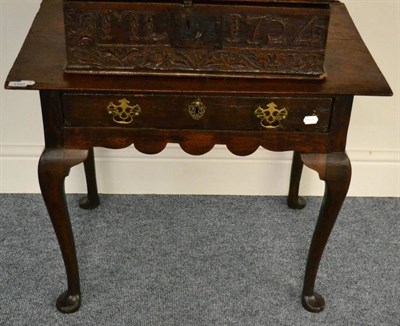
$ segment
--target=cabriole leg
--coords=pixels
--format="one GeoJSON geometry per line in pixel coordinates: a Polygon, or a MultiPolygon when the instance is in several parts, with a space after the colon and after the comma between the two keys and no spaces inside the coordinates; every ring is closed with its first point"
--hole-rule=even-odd
{"type": "Polygon", "coordinates": [[[325,180],[325,192],[320,212],[310,246],[305,275],[302,297],[302,303],[305,309],[312,312],[319,312],[323,310],[325,305],[325,301],[321,295],[314,291],[315,282],[321,258],[330,235],[347,193],[349,187],[351,176],[351,165],[346,153],[340,152],[339,153],[319,154],[302,154],[301,157],[305,165],[318,172],[321,180],[325,180]]]}
{"type": "Polygon", "coordinates": [[[87,196],[83,197],[79,202],[79,206],[84,209],[93,209],[97,207],[100,203],[97,187],[95,167],[95,163],[93,147],[88,152],[88,156],[84,163],[84,167],[86,179],[87,189],[87,196]]]}
{"type": "Polygon", "coordinates": [[[58,240],[65,266],[68,284],[68,289],[58,297],[56,305],[59,310],[64,313],[71,313],[77,311],[80,306],[81,299],[79,274],[74,239],[65,197],[64,182],[65,178],[69,173],[71,167],[84,161],[88,154],[88,150],[72,150],[52,148],[46,148],[40,158],[38,171],[41,190],[52,224],[58,240]]]}
{"type": "Polygon", "coordinates": [[[306,204],[304,198],[299,197],[299,191],[300,181],[302,173],[303,167],[303,163],[301,159],[300,153],[294,151],[293,155],[290,181],[288,198],[287,199],[287,203],[290,208],[296,209],[300,209],[304,208],[306,204]]]}

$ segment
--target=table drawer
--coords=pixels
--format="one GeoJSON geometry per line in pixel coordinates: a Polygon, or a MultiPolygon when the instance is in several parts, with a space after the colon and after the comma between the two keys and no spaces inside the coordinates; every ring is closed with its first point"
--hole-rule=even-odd
{"type": "Polygon", "coordinates": [[[73,94],[65,93],[63,97],[65,127],[89,127],[108,128],[117,127],[124,128],[147,129],[212,130],[255,131],[328,132],[330,114],[332,103],[332,98],[249,97],[207,96],[185,95],[166,95],[90,94],[73,94]]]}

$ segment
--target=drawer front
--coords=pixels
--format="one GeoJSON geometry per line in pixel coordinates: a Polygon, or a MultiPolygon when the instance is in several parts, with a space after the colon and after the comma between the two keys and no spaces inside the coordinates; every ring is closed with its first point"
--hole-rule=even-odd
{"type": "Polygon", "coordinates": [[[329,121],[332,102],[331,98],[230,97],[224,96],[168,95],[148,95],[104,94],[99,95],[87,94],[71,94],[65,93],[63,97],[65,127],[124,128],[147,129],[205,130],[238,131],[265,131],[318,132],[324,133],[329,131],[329,121]]]}

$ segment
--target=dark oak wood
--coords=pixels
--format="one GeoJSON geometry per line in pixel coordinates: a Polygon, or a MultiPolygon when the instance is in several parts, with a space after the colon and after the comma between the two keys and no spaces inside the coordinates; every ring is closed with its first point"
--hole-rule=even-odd
{"type": "Polygon", "coordinates": [[[99,196],[98,194],[96,177],[94,152],[93,148],[88,150],[88,155],[86,159],[83,163],[84,163],[84,167],[87,187],[87,195],[80,200],[79,205],[82,209],[93,209],[99,206],[100,202],[99,196]]]}
{"type": "Polygon", "coordinates": [[[68,94],[63,94],[63,113],[65,121],[65,126],[69,128],[80,127],[114,128],[118,126],[109,112],[108,108],[111,103],[113,107],[120,105],[120,100],[130,106],[140,106],[140,111],[129,124],[118,125],[122,128],[196,130],[254,131],[261,131],[265,130],[255,112],[260,106],[263,110],[271,103],[276,103],[276,110],[287,109],[287,116],[275,130],[315,133],[326,133],[329,129],[330,118],[332,103],[332,98],[289,97],[209,96],[193,95],[187,96],[174,94],[161,96],[156,94],[149,95],[137,94],[81,94],[68,94]],[[190,114],[189,106],[199,101],[204,109],[203,115],[197,119],[193,118],[190,114]],[[304,116],[318,115],[318,123],[307,125],[303,123],[304,116]]]}
{"type": "Polygon", "coordinates": [[[64,181],[69,172],[71,167],[83,162],[87,158],[88,150],[74,150],[58,148],[46,148],[40,158],[38,172],[41,191],[59,243],[66,270],[68,285],[67,291],[61,294],[57,301],[57,308],[64,313],[71,313],[77,311],[80,306],[80,297],[81,299],[78,265],[72,229],[65,197],[64,185],[64,181]]]}
{"type": "MultiPolygon", "coordinates": [[[[328,76],[325,81],[242,78],[167,77],[157,76],[127,76],[123,75],[105,76],[66,74],[64,70],[67,61],[64,33],[62,0],[44,0],[25,42],[6,80],[6,88],[17,88],[9,85],[10,81],[30,80],[36,83],[24,88],[40,90],[46,147],[39,161],[39,179],[42,192],[61,250],[67,274],[68,288],[57,300],[57,308],[64,313],[78,311],[81,297],[78,268],[73,235],[65,199],[64,180],[73,166],[84,162],[88,194],[80,203],[82,208],[95,208],[99,203],[96,181],[93,147],[123,148],[132,144],[143,153],[154,154],[163,150],[168,143],[178,143],[185,152],[198,156],[209,151],[217,144],[224,144],[231,153],[242,156],[249,155],[260,147],[275,151],[294,150],[288,205],[294,208],[303,208],[305,203],[298,194],[303,163],[318,172],[327,187],[310,248],[305,275],[302,300],[304,306],[308,311],[319,312],[324,308],[324,298],[313,290],[321,257],[349,186],[351,171],[350,163],[345,153],[347,133],[354,95],[392,95],[391,89],[361,39],[344,5],[336,1],[325,1],[331,5],[331,17],[325,59],[325,66],[328,76]],[[304,123],[311,117],[313,123],[304,123]]],[[[242,0],[243,4],[262,0],[242,0]]],[[[318,1],[306,0],[311,4],[318,1]]],[[[94,5],[102,2],[93,0],[94,5]]]]}
{"type": "MultiPolygon", "coordinates": [[[[178,143],[188,154],[196,154],[199,147],[212,149],[215,144],[225,144],[233,154],[241,155],[242,150],[246,148],[253,148],[248,155],[255,151],[260,146],[266,149],[274,151],[285,151],[294,150],[305,153],[310,152],[329,152],[329,134],[317,133],[301,133],[293,132],[284,134],[278,131],[264,132],[248,131],[250,132],[220,131],[216,130],[210,131],[205,131],[187,130],[183,131],[177,130],[159,130],[126,128],[116,128],[111,130],[95,128],[64,128],[65,136],[65,145],[69,148],[84,148],[88,149],[95,146],[117,149],[127,147],[134,144],[137,149],[143,153],[148,154],[153,154],[161,152],[165,147],[167,143],[178,143]],[[143,151],[141,150],[143,142],[148,144],[143,151]]],[[[203,154],[207,152],[203,150],[203,154]]]]}
{"type": "Polygon", "coordinates": [[[301,209],[305,207],[306,203],[303,197],[299,197],[299,191],[301,176],[303,168],[303,164],[300,153],[294,151],[293,155],[291,171],[289,190],[287,201],[289,207],[295,209],[301,209]]]}
{"type": "Polygon", "coordinates": [[[33,80],[35,84],[25,89],[50,89],[82,91],[82,90],[145,93],[175,93],[218,94],[273,95],[336,95],[391,95],[392,91],[386,81],[363,42],[344,5],[339,2],[332,3],[330,25],[326,50],[325,67],[328,77],[325,82],[315,81],[285,80],[262,80],[214,78],[210,84],[210,78],[200,78],[178,77],[163,78],[147,76],[103,76],[99,78],[95,76],[83,75],[65,74],[66,52],[64,33],[62,0],[47,0],[42,2],[41,9],[36,17],[29,34],[5,82],[6,88],[13,88],[8,85],[10,81],[33,80]]]}
{"type": "Polygon", "coordinates": [[[324,64],[325,50],[330,14],[330,6],[320,2],[298,3],[290,3],[279,0],[253,3],[236,1],[204,1],[140,2],[119,0],[98,2],[84,1],[64,1],[64,16],[66,35],[67,64],[65,71],[69,73],[111,74],[174,75],[247,77],[252,78],[295,78],[320,79],[325,77],[324,64]]]}
{"type": "Polygon", "coordinates": [[[63,145],[63,122],[62,105],[61,100],[60,93],[55,91],[40,91],[40,96],[42,111],[43,126],[44,128],[45,143],[46,147],[57,147],[63,145]]]}
{"type": "Polygon", "coordinates": [[[318,172],[320,179],[326,182],[325,192],[320,212],[311,243],[307,263],[304,281],[302,297],[302,302],[305,309],[312,312],[319,312],[323,310],[325,306],[325,302],[322,296],[314,291],[314,287],[320,261],[330,234],[332,230],[348,190],[350,184],[351,174],[351,166],[350,161],[345,153],[339,152],[340,153],[318,154],[302,154],[301,159],[305,165],[318,172]]]}

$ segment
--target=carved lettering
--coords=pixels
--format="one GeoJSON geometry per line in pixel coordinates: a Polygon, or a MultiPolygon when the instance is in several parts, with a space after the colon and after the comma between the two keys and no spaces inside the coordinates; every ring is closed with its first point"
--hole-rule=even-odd
{"type": "Polygon", "coordinates": [[[252,32],[250,40],[246,41],[250,44],[255,45],[282,44],[284,40],[283,34],[285,29],[285,23],[277,19],[266,16],[262,16],[260,17],[252,17],[247,19],[247,24],[252,26],[252,32]]]}
{"type": "Polygon", "coordinates": [[[293,40],[293,44],[301,45],[302,44],[306,44],[307,45],[321,42],[321,36],[317,31],[317,17],[313,17],[307,22],[304,25],[298,32],[295,36],[293,40]]]}
{"type": "Polygon", "coordinates": [[[208,48],[221,48],[223,39],[221,18],[218,16],[210,16],[199,14],[195,12],[190,13],[176,14],[173,15],[174,27],[173,31],[174,35],[170,37],[172,43],[171,45],[175,47],[208,48]]]}
{"type": "Polygon", "coordinates": [[[234,14],[230,15],[230,34],[228,38],[225,40],[231,43],[239,43],[240,41],[239,34],[240,28],[240,24],[242,16],[238,14],[234,14]]]}
{"type": "Polygon", "coordinates": [[[139,25],[138,18],[135,12],[129,11],[127,12],[126,12],[125,16],[128,22],[129,30],[129,40],[132,41],[137,41],[140,39],[139,34],[139,25]]]}
{"type": "Polygon", "coordinates": [[[102,10],[95,8],[91,10],[75,9],[66,10],[65,15],[67,50],[67,66],[69,70],[111,71],[146,72],[220,73],[235,74],[258,73],[265,74],[273,73],[286,74],[318,74],[323,72],[324,50],[327,31],[327,17],[321,16],[315,17],[304,14],[297,14],[294,18],[288,14],[269,14],[259,15],[234,12],[209,14],[183,11],[168,12],[136,10],[134,4],[131,10],[102,10]]]}
{"type": "Polygon", "coordinates": [[[94,39],[93,32],[95,24],[94,23],[95,18],[93,13],[89,12],[85,12],[72,10],[68,10],[65,15],[65,19],[67,26],[71,27],[67,28],[66,37],[68,44],[75,46],[79,46],[83,47],[90,46],[94,43],[94,39]]]}
{"type": "Polygon", "coordinates": [[[112,30],[111,31],[112,17],[112,13],[109,9],[108,11],[103,12],[100,19],[101,21],[99,29],[99,35],[102,41],[110,41],[112,38],[112,34],[111,36],[112,30]]]}
{"type": "Polygon", "coordinates": [[[153,38],[154,32],[153,18],[152,17],[150,14],[146,14],[144,17],[145,23],[145,37],[143,37],[147,40],[151,40],[153,38]]]}
{"type": "Polygon", "coordinates": [[[96,20],[98,23],[97,33],[99,42],[103,45],[110,44],[121,45],[125,44],[128,45],[167,44],[169,43],[169,34],[165,31],[159,32],[160,28],[155,23],[155,16],[151,13],[141,13],[133,11],[114,11],[111,13],[108,11],[102,11],[97,13],[96,14],[96,20]]]}

